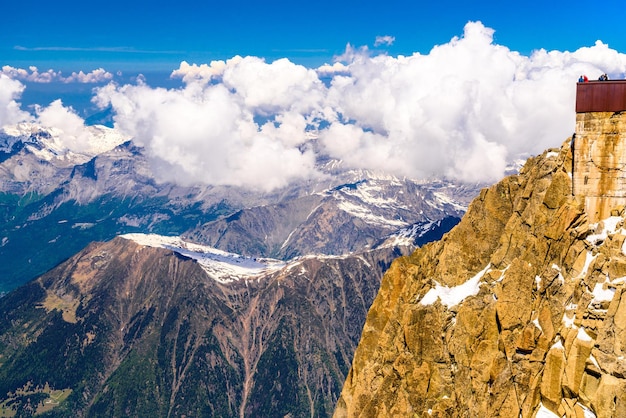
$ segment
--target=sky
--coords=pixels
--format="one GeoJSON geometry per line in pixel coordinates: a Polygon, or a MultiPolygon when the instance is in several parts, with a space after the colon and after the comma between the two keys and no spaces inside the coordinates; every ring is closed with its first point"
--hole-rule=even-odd
{"type": "Polygon", "coordinates": [[[528,1],[505,6],[502,2],[326,1],[307,3],[288,1],[153,2],[111,0],[103,4],[69,0],[62,2],[9,2],[0,6],[4,16],[0,33],[0,127],[27,120],[56,125],[64,134],[69,149],[90,136],[79,132],[87,117],[105,109],[112,111],[114,127],[144,147],[160,180],[191,184],[224,184],[274,189],[298,180],[322,176],[314,162],[321,155],[341,159],[347,167],[380,170],[414,178],[441,176],[468,182],[498,180],[511,160],[559,146],[574,130],[575,82],[583,72],[593,79],[606,72],[610,78],[626,78],[626,10],[621,2],[611,1],[581,7],[572,3],[528,1]]]}
{"type": "Polygon", "coordinates": [[[31,2],[3,2],[0,54],[6,64],[18,67],[35,66],[67,71],[88,71],[101,67],[114,73],[119,70],[170,70],[182,61],[201,63],[237,55],[262,57],[270,61],[285,57],[298,64],[318,66],[342,53],[347,43],[358,46],[373,45],[377,36],[393,36],[396,42],[384,48],[392,55],[409,55],[415,52],[427,53],[434,45],[445,43],[459,33],[467,21],[479,21],[496,30],[495,42],[526,55],[539,48],[571,51],[594,44],[597,39],[620,51],[626,50],[625,22],[626,12],[622,1],[608,0],[600,4],[529,0],[522,2],[468,1],[454,0],[443,2],[405,0],[365,1],[319,0],[313,3],[281,0],[179,1],[146,1],[110,0],[106,2],[89,2],[74,0],[55,2],[35,0],[31,2]]]}

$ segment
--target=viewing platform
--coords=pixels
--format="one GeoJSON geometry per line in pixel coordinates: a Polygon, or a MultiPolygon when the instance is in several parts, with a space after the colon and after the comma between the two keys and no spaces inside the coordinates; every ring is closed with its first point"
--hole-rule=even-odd
{"type": "Polygon", "coordinates": [[[578,82],[576,94],[576,113],[595,112],[617,112],[626,110],[626,80],[608,80],[606,81],[598,81],[578,82]]]}

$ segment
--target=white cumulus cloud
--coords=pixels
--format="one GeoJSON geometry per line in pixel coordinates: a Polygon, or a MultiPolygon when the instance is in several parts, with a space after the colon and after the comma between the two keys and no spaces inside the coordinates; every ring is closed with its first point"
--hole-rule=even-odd
{"type": "Polygon", "coordinates": [[[16,101],[21,95],[24,89],[23,84],[16,80],[10,78],[4,74],[0,74],[0,128],[6,125],[16,123],[28,119],[29,115],[20,109],[20,104],[16,101]]]}
{"type": "Polygon", "coordinates": [[[91,149],[91,145],[92,135],[87,129],[82,118],[70,107],[65,107],[60,99],[54,101],[49,105],[45,107],[38,106],[36,109],[37,122],[44,127],[53,128],[58,131],[58,137],[61,143],[62,148],[80,153],[87,152],[91,149]]]}
{"type": "Polygon", "coordinates": [[[19,100],[25,87],[21,82],[10,78],[6,75],[0,73],[0,129],[13,126],[21,122],[31,122],[52,130],[55,138],[56,146],[63,150],[92,155],[103,149],[103,143],[97,143],[101,140],[85,125],[84,120],[75,112],[73,108],[64,106],[60,99],[54,101],[47,106],[36,105],[34,115],[22,110],[19,100]]]}
{"type": "Polygon", "coordinates": [[[61,78],[61,81],[68,83],[75,82],[88,84],[89,83],[98,83],[108,81],[113,78],[113,74],[104,70],[103,68],[99,68],[85,74],[83,71],[76,72],[72,72],[70,76],[61,78]]]}
{"type": "MultiPolygon", "coordinates": [[[[258,57],[241,57],[199,65],[183,63],[171,75],[185,81],[184,89],[164,90],[141,85],[116,87],[112,85],[100,90],[99,99],[102,104],[111,104],[116,112],[115,124],[147,148],[156,164],[167,169],[162,171],[164,179],[191,182],[246,185],[269,188],[281,186],[292,180],[318,175],[313,164],[317,152],[341,160],[349,167],[384,170],[398,175],[417,178],[441,176],[469,182],[498,180],[502,175],[508,162],[520,156],[539,153],[548,147],[557,146],[574,131],[575,81],[583,72],[592,77],[606,72],[621,77],[626,73],[626,56],[601,43],[574,52],[538,51],[527,57],[493,42],[494,30],[478,22],[468,22],[462,35],[434,48],[427,54],[404,56],[373,55],[369,48],[348,46],[337,62],[312,70],[283,59],[268,63],[258,57]],[[318,139],[313,145],[307,130],[314,130],[318,139]],[[319,77],[331,77],[329,82],[323,83],[319,77]]],[[[377,44],[394,42],[391,37],[379,37],[377,44]]]]}
{"type": "Polygon", "coordinates": [[[234,90],[244,103],[246,107],[256,112],[267,114],[281,113],[285,110],[293,110],[303,113],[308,113],[315,109],[320,107],[325,97],[325,88],[314,70],[292,63],[286,59],[280,59],[269,64],[257,57],[246,57],[239,62],[226,68],[223,75],[223,82],[226,87],[234,90]]]}
{"type": "Polygon", "coordinates": [[[209,64],[190,64],[185,61],[181,62],[178,69],[174,70],[171,74],[171,78],[180,78],[187,83],[197,80],[203,80],[207,82],[214,78],[220,78],[227,66],[242,60],[241,56],[236,56],[227,61],[219,60],[213,61],[209,64]]]}
{"type": "Polygon", "coordinates": [[[349,70],[348,66],[343,63],[339,62],[335,62],[332,64],[324,64],[316,69],[317,73],[321,76],[331,76],[337,74],[349,74],[349,70]]]}
{"type": "Polygon", "coordinates": [[[626,72],[626,56],[599,44],[573,53],[538,51],[528,57],[493,43],[493,30],[476,21],[466,24],[463,37],[455,37],[447,44],[436,46],[427,55],[415,54],[409,57],[369,56],[367,50],[348,47],[342,59],[348,59],[349,76],[335,76],[328,92],[328,104],[343,116],[322,134],[322,143],[331,156],[343,159],[356,167],[365,161],[376,164],[378,168],[409,176],[442,175],[466,181],[484,181],[495,180],[502,176],[507,161],[519,155],[541,153],[546,147],[557,146],[575,129],[574,119],[575,83],[580,74],[598,75],[606,71],[622,78],[626,72]],[[345,120],[354,121],[354,126],[350,127],[352,139],[347,142],[345,129],[337,129],[334,125],[345,124],[345,120]]]}
{"type": "MultiPolygon", "coordinates": [[[[189,84],[183,89],[155,89],[142,84],[117,87],[113,85],[100,89],[97,99],[102,106],[111,104],[116,111],[115,122],[118,129],[134,137],[134,141],[145,148],[161,180],[173,181],[185,184],[201,183],[246,186],[269,190],[284,186],[294,179],[310,178],[315,175],[315,155],[309,147],[301,146],[305,140],[305,126],[301,115],[286,113],[260,126],[254,120],[254,116],[241,96],[223,85],[202,84],[194,82],[189,84]]],[[[263,95],[253,101],[255,106],[264,105],[263,95]]]]}

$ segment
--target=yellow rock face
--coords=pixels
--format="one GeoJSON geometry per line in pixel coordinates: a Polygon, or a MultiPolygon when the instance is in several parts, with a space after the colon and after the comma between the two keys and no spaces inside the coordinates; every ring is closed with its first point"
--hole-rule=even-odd
{"type": "Polygon", "coordinates": [[[591,411],[598,417],[626,417],[626,256],[623,248],[626,237],[625,213],[615,210],[616,217],[590,224],[583,197],[572,195],[572,155],[569,140],[561,147],[529,160],[519,175],[509,177],[482,192],[471,205],[461,223],[440,241],[426,245],[410,256],[396,260],[384,278],[379,293],[370,310],[352,366],[336,408],[334,417],[534,417],[542,407],[560,416],[587,417],[591,411]]]}
{"type": "Polygon", "coordinates": [[[614,113],[604,112],[577,113],[576,137],[573,143],[574,157],[573,184],[574,194],[585,198],[586,211],[592,223],[609,216],[611,209],[626,204],[626,112],[614,113]]]}

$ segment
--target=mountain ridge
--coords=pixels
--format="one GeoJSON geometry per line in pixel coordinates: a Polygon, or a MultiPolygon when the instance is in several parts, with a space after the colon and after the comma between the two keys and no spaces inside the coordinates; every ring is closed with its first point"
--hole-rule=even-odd
{"type": "Polygon", "coordinates": [[[172,416],[192,415],[213,416],[327,416],[331,414],[360,333],[367,309],[376,293],[382,272],[399,253],[391,247],[359,254],[320,258],[309,256],[298,259],[276,271],[237,280],[220,281],[184,251],[141,245],[131,239],[119,237],[106,243],[94,243],[41,277],[0,298],[0,393],[9,394],[0,398],[0,410],[26,414],[34,413],[53,393],[64,393],[67,398],[47,413],[57,416],[145,415],[172,416]]]}

